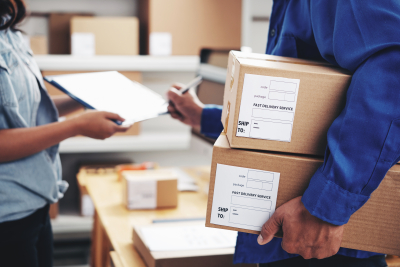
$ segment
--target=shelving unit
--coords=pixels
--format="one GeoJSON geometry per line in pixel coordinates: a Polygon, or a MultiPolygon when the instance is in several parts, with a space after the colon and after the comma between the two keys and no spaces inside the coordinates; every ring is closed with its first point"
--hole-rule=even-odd
{"type": "Polygon", "coordinates": [[[80,57],[69,55],[38,55],[34,57],[40,69],[48,71],[104,71],[108,70],[127,71],[154,72],[195,72],[199,66],[199,56],[104,56],[80,57]]]}
{"type": "Polygon", "coordinates": [[[126,152],[149,151],[166,151],[185,150],[189,149],[191,135],[190,131],[172,132],[158,131],[160,132],[143,132],[139,135],[135,136],[115,136],[105,140],[97,140],[84,137],[76,137],[68,139],[60,143],[60,153],[81,153],[104,152],[126,152]]]}

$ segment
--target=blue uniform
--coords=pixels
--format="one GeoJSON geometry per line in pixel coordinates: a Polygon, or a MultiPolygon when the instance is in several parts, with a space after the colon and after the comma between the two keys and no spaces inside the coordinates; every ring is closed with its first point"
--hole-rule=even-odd
{"type": "MultiPolygon", "coordinates": [[[[342,0],[319,1],[315,0],[275,0],[272,10],[267,48],[267,54],[325,61],[348,70],[354,75],[348,90],[345,108],[331,126],[328,132],[328,143],[325,155],[324,163],[314,175],[302,198],[302,202],[311,214],[325,221],[338,225],[346,224],[352,214],[365,204],[373,191],[377,188],[387,172],[400,158],[400,1],[342,0]]],[[[262,247],[257,244],[255,235],[239,233],[234,262],[263,263],[281,260],[297,256],[286,253],[280,246],[281,239],[274,239],[268,244],[262,247]]],[[[207,106],[202,115],[202,133],[215,137],[223,129],[220,121],[221,107],[207,106]]],[[[341,248],[337,254],[360,258],[364,258],[380,254],[341,248]]]]}

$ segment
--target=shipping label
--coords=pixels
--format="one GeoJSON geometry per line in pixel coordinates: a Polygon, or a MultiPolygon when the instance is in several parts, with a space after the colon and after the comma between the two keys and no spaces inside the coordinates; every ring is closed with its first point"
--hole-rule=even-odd
{"type": "Polygon", "coordinates": [[[300,80],[287,78],[266,76],[250,74],[245,75],[236,136],[279,141],[290,142],[296,106],[300,80]]]}
{"type": "Polygon", "coordinates": [[[260,231],[262,226],[270,217],[274,213],[276,206],[277,193],[279,184],[280,173],[232,166],[221,164],[217,164],[212,207],[210,222],[213,224],[233,227],[250,230],[260,231]]]}

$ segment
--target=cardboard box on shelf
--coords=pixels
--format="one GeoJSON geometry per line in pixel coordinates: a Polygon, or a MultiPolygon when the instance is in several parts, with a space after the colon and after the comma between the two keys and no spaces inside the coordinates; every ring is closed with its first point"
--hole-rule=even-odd
{"type": "Polygon", "coordinates": [[[49,54],[70,54],[70,21],[73,16],[92,16],[92,14],[84,13],[51,13],[49,17],[49,54]]]}
{"type": "Polygon", "coordinates": [[[34,55],[44,55],[48,54],[48,40],[46,36],[42,35],[34,35],[36,36],[31,36],[29,37],[30,45],[32,51],[34,55]]]}
{"type": "MultiPolygon", "coordinates": [[[[115,134],[115,136],[126,136],[139,135],[140,133],[140,122],[138,122],[134,124],[125,132],[120,132],[115,134]]],[[[91,72],[89,71],[42,71],[42,76],[60,75],[69,74],[84,73],[91,72]]],[[[121,71],[119,72],[128,78],[133,81],[141,82],[142,78],[141,72],[125,71],[121,71]]],[[[52,85],[46,82],[45,81],[46,87],[46,88],[50,96],[53,96],[64,95],[66,94],[56,88],[52,85]]],[[[83,108],[79,110],[66,116],[66,119],[70,118],[80,113],[84,112],[83,108]]]]}
{"type": "Polygon", "coordinates": [[[137,17],[77,17],[79,16],[71,18],[71,27],[72,48],[76,54],[87,53],[98,55],[138,55],[139,51],[139,23],[137,17]],[[87,42],[90,37],[95,39],[89,45],[87,42]],[[89,50],[88,45],[92,46],[89,50]]]}
{"type": "MultiPolygon", "coordinates": [[[[168,232],[176,230],[176,227],[184,227],[190,225],[195,225],[197,224],[181,223],[157,223],[157,224],[133,227],[133,242],[136,249],[139,253],[148,267],[184,267],[188,266],[197,267],[207,266],[211,267],[224,266],[233,266],[233,259],[234,247],[206,249],[184,250],[160,251],[152,251],[146,241],[141,230],[145,227],[155,229],[162,228],[168,232]],[[170,231],[166,230],[170,228],[172,229],[170,231]]],[[[204,228],[204,220],[200,225],[204,228]]],[[[179,235],[179,232],[174,234],[179,235]]]]}
{"type": "MultiPolygon", "coordinates": [[[[206,226],[250,233],[259,233],[261,227],[275,210],[284,203],[304,193],[312,176],[322,163],[322,159],[314,157],[297,156],[278,153],[271,153],[230,148],[227,138],[223,133],[214,144],[211,172],[209,195],[207,210],[206,226]]],[[[352,215],[349,222],[345,226],[342,243],[342,247],[395,255],[400,255],[400,247],[398,243],[400,236],[400,226],[398,222],[400,214],[397,210],[400,205],[400,165],[395,165],[389,171],[378,188],[374,191],[366,204],[352,215]]]]}
{"type": "Polygon", "coordinates": [[[327,141],[327,132],[330,126],[340,113],[345,105],[345,97],[351,78],[347,71],[334,67],[326,63],[274,56],[269,55],[244,53],[231,51],[228,63],[228,71],[225,86],[222,122],[231,147],[236,148],[253,149],[323,156],[327,141]]]}
{"type": "Polygon", "coordinates": [[[123,201],[128,209],[147,209],[166,208],[177,207],[177,197],[178,191],[177,184],[178,176],[173,170],[161,169],[162,170],[124,171],[122,172],[123,180],[122,179],[123,189],[123,201]]]}
{"type": "Polygon", "coordinates": [[[58,217],[59,213],[59,206],[58,202],[56,203],[50,204],[49,213],[50,218],[52,219],[56,219],[58,217]]]}
{"type": "Polygon", "coordinates": [[[140,0],[139,5],[140,37],[140,53],[146,55],[199,55],[201,49],[205,47],[220,48],[222,49],[240,47],[241,43],[241,16],[242,0],[192,0],[188,1],[174,0],[167,1],[159,0],[140,0]]]}

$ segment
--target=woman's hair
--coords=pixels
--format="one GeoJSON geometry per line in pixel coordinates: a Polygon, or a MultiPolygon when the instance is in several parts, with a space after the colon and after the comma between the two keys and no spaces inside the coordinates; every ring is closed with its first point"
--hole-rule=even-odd
{"type": "Polygon", "coordinates": [[[26,14],[26,7],[24,1],[25,0],[0,0],[0,30],[10,29],[15,30],[16,30],[16,25],[22,21],[25,18],[26,14]]]}

